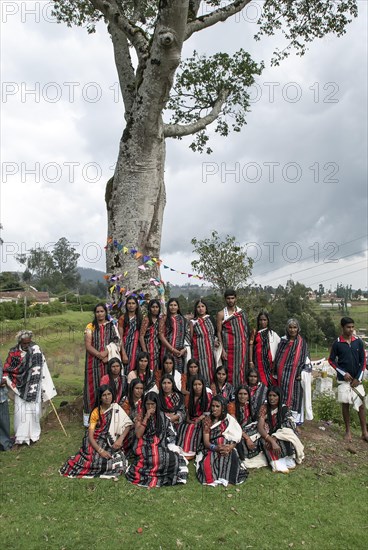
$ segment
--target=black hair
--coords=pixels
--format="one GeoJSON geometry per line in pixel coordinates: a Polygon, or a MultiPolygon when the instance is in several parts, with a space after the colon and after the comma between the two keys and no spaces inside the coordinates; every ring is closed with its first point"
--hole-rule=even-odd
{"type": "Polygon", "coordinates": [[[156,405],[155,418],[151,415],[147,423],[149,424],[155,423],[155,429],[156,435],[160,435],[162,430],[162,425],[161,410],[159,396],[156,392],[150,391],[143,396],[142,410],[142,418],[144,418],[147,412],[146,405],[147,401],[153,401],[156,405]]]}
{"type": "Polygon", "coordinates": [[[354,320],[352,318],[348,317],[342,317],[340,323],[341,327],[343,327],[348,324],[355,324],[354,320]]]}
{"type": "Polygon", "coordinates": [[[253,420],[253,414],[251,402],[251,395],[250,390],[248,385],[242,384],[237,387],[237,388],[235,392],[235,413],[236,419],[240,424],[241,418],[240,409],[240,405],[239,401],[238,396],[240,390],[244,389],[247,391],[249,400],[248,404],[249,406],[249,410],[250,416],[253,420]]]}
{"type": "Polygon", "coordinates": [[[258,315],[257,318],[257,331],[261,330],[260,329],[259,322],[261,316],[265,316],[266,317],[268,322],[267,327],[268,331],[271,331],[270,320],[268,312],[265,310],[261,310],[258,315]]]}
{"type": "Polygon", "coordinates": [[[225,290],[224,295],[225,298],[229,296],[235,296],[236,298],[237,294],[234,288],[229,288],[225,290]]]}
{"type": "Polygon", "coordinates": [[[112,365],[118,363],[120,367],[120,370],[119,377],[121,377],[121,375],[123,367],[122,363],[120,359],[116,357],[112,357],[108,362],[106,368],[107,375],[109,376],[109,384],[110,386],[113,390],[113,401],[117,400],[116,399],[116,389],[115,380],[112,374],[111,369],[112,365]]]}
{"type": "Polygon", "coordinates": [[[206,312],[204,313],[208,314],[208,306],[206,302],[202,299],[200,299],[196,301],[194,305],[194,319],[196,319],[198,317],[197,312],[197,307],[199,304],[203,304],[205,306],[206,310],[206,312]]]}
{"type": "Polygon", "coordinates": [[[101,421],[100,406],[101,408],[101,400],[103,393],[107,390],[111,392],[113,399],[114,397],[114,392],[112,387],[108,384],[104,384],[104,385],[99,386],[97,390],[96,401],[96,406],[98,409],[99,420],[101,421]]]}
{"type": "Polygon", "coordinates": [[[260,376],[258,370],[255,368],[253,367],[248,370],[247,377],[248,387],[249,385],[249,378],[250,374],[256,374],[257,376],[257,383],[261,382],[260,381],[260,376]]]}
{"type": "Polygon", "coordinates": [[[94,316],[92,323],[93,327],[96,328],[98,327],[98,321],[96,315],[96,311],[98,307],[102,307],[104,309],[106,316],[106,321],[108,318],[108,312],[107,307],[105,303],[99,302],[101,303],[96,304],[96,305],[93,310],[94,316]]]}
{"type": "Polygon", "coordinates": [[[184,320],[184,329],[186,326],[186,320],[183,316],[180,310],[180,306],[179,302],[177,298],[170,298],[167,303],[166,322],[166,331],[170,331],[172,327],[171,318],[172,316],[170,312],[170,307],[169,309],[170,304],[174,302],[178,304],[178,309],[177,314],[181,316],[184,320]]]}
{"type": "Polygon", "coordinates": [[[170,412],[176,414],[178,410],[182,407],[184,400],[183,394],[177,387],[173,376],[169,374],[163,374],[160,384],[159,392],[158,396],[160,404],[160,409],[164,412],[170,412]],[[165,396],[162,388],[162,384],[165,379],[171,380],[172,384],[172,392],[177,394],[179,397],[179,401],[175,406],[173,410],[168,409],[165,400],[165,396]]]}
{"type": "Polygon", "coordinates": [[[282,400],[282,393],[281,389],[277,386],[270,386],[267,391],[266,395],[267,405],[266,403],[267,411],[267,421],[269,428],[270,432],[274,432],[281,427],[282,421],[282,407],[283,409],[282,400]],[[272,422],[271,407],[269,403],[268,396],[272,392],[278,395],[279,399],[277,407],[276,419],[276,423],[275,427],[272,427],[272,422]]]}
{"type": "MultiPolygon", "coordinates": [[[[222,396],[218,395],[217,395],[212,398],[211,405],[215,401],[219,402],[221,404],[222,410],[220,419],[222,420],[226,417],[227,413],[227,402],[222,396]]],[[[211,419],[214,420],[215,420],[212,414],[212,410],[211,412],[211,419]]]]}
{"type": "Polygon", "coordinates": [[[137,373],[137,377],[139,377],[139,363],[141,359],[145,358],[148,360],[147,365],[145,370],[145,374],[143,382],[145,391],[146,391],[151,387],[153,379],[152,373],[150,369],[150,357],[148,352],[141,351],[143,352],[139,352],[136,358],[135,365],[135,369],[137,373]]]}
{"type": "MultiPolygon", "coordinates": [[[[131,380],[128,391],[128,401],[131,408],[132,409],[134,409],[135,405],[134,400],[134,389],[136,385],[141,384],[142,384],[143,388],[143,392],[144,390],[144,385],[141,379],[140,378],[136,378],[132,380],[131,380]]],[[[143,398],[143,393],[142,396],[143,398]]]]}
{"type": "Polygon", "coordinates": [[[137,330],[140,330],[142,321],[142,314],[140,309],[139,302],[137,297],[133,295],[131,295],[127,297],[125,304],[125,308],[126,310],[123,317],[123,330],[125,330],[130,324],[129,312],[127,310],[127,303],[131,300],[135,301],[137,308],[135,314],[137,321],[137,330]]]}
{"type": "Polygon", "coordinates": [[[226,374],[226,378],[225,383],[228,381],[228,369],[223,365],[221,365],[216,368],[214,377],[214,381],[217,393],[221,393],[220,392],[222,388],[219,388],[218,383],[217,375],[220,370],[224,370],[226,374]]]}
{"type": "Polygon", "coordinates": [[[151,326],[153,323],[152,318],[151,307],[154,305],[158,305],[159,309],[159,311],[158,315],[160,315],[161,311],[161,305],[158,299],[153,299],[149,301],[147,309],[147,315],[149,322],[148,326],[151,326]]]}
{"type": "Polygon", "coordinates": [[[169,353],[168,353],[163,356],[163,357],[160,370],[162,370],[163,375],[165,373],[164,369],[164,365],[167,360],[171,360],[173,364],[173,369],[171,373],[167,373],[170,374],[174,377],[175,371],[175,363],[173,355],[169,353]]]}
{"type": "Polygon", "coordinates": [[[199,381],[202,383],[202,391],[201,395],[198,400],[200,405],[201,414],[208,411],[208,396],[205,381],[203,377],[199,375],[195,375],[190,379],[189,396],[189,400],[188,411],[190,419],[196,417],[196,410],[194,390],[194,382],[199,381]]]}

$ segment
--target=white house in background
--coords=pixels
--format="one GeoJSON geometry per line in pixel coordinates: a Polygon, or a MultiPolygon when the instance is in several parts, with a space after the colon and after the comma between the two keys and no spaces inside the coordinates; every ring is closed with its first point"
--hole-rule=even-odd
{"type": "Polygon", "coordinates": [[[0,292],[0,303],[8,302],[12,302],[17,304],[24,303],[25,297],[29,304],[48,304],[56,299],[51,298],[50,300],[49,292],[42,292],[38,291],[31,286],[28,290],[22,291],[12,291],[0,292]]]}

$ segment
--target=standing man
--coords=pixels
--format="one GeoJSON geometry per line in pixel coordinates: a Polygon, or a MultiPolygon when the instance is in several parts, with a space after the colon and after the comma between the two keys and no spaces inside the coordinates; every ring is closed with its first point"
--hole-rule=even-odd
{"type": "Polygon", "coordinates": [[[10,349],[7,359],[4,365],[4,377],[8,386],[14,393],[14,419],[15,445],[28,444],[39,440],[41,431],[40,423],[41,413],[41,402],[49,400],[56,395],[44,355],[38,345],[32,342],[32,331],[22,330],[17,335],[17,345],[10,349]]]}
{"type": "Polygon", "coordinates": [[[368,442],[368,433],[366,423],[366,419],[365,406],[363,398],[365,394],[362,382],[364,371],[366,367],[366,361],[363,341],[354,335],[354,320],[349,317],[343,317],[340,322],[342,329],[342,335],[333,343],[328,361],[337,372],[338,390],[337,400],[342,404],[342,413],[345,425],[345,435],[344,439],[350,443],[352,440],[350,426],[350,407],[351,403],[358,412],[362,433],[362,439],[368,442]]]}
{"type": "Polygon", "coordinates": [[[228,382],[236,388],[241,384],[245,384],[245,376],[248,365],[248,357],[249,327],[246,315],[236,304],[237,297],[235,289],[227,289],[224,294],[226,303],[226,307],[217,314],[217,332],[219,341],[222,346],[222,365],[228,370],[228,382]]]}

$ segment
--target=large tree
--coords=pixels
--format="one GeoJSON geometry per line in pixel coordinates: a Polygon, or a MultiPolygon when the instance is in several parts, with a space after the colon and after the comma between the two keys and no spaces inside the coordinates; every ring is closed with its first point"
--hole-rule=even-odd
{"type": "MultiPolygon", "coordinates": [[[[107,249],[107,272],[128,273],[122,284],[129,289],[141,289],[148,283],[150,277],[159,277],[159,264],[152,260],[149,270],[137,269],[137,260],[132,248],[144,256],[159,259],[163,215],[165,204],[164,169],[165,159],[165,139],[194,135],[191,146],[193,150],[210,152],[206,130],[211,123],[220,135],[227,136],[230,130],[239,131],[244,124],[249,105],[248,89],[262,69],[262,64],[255,63],[247,52],[242,49],[232,55],[220,53],[207,57],[196,52],[186,60],[181,59],[183,44],[196,33],[223,22],[234,16],[250,4],[250,0],[54,0],[55,17],[69,25],[87,26],[88,32],[94,32],[96,24],[101,20],[105,22],[111,38],[118,77],[125,109],[125,128],[122,135],[114,177],[107,183],[106,198],[108,218],[108,234],[112,239],[107,249]],[[163,115],[167,109],[168,121],[164,122],[163,115]]],[[[294,48],[302,56],[309,42],[331,33],[342,35],[350,18],[357,15],[357,0],[266,0],[259,5],[261,11],[256,38],[282,32],[286,38],[285,48],[275,52],[272,62],[276,64],[294,48]]]]}

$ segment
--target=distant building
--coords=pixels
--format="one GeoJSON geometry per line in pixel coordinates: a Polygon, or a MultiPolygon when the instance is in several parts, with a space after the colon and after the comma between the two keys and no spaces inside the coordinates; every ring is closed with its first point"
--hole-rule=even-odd
{"type": "Polygon", "coordinates": [[[0,292],[0,303],[8,302],[19,303],[24,303],[25,297],[28,303],[43,304],[48,304],[55,299],[50,299],[49,292],[40,292],[35,289],[31,288],[29,290],[21,291],[10,291],[0,292]]]}

